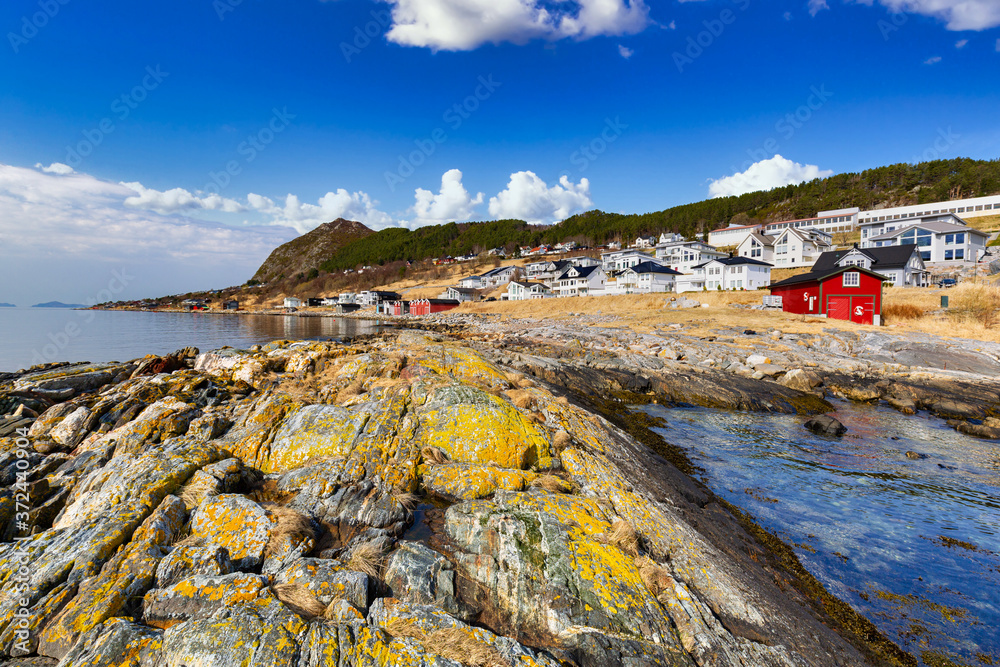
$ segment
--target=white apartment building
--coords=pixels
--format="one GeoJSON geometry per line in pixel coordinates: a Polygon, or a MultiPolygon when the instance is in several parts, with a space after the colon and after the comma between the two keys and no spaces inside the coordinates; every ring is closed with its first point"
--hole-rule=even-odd
{"type": "Polygon", "coordinates": [[[727,257],[728,253],[723,252],[708,244],[698,241],[691,241],[675,240],[670,242],[658,244],[655,249],[655,256],[663,265],[682,273],[690,273],[694,266],[715,258],[727,257]]]}
{"type": "Polygon", "coordinates": [[[546,285],[540,282],[518,281],[511,281],[508,285],[507,292],[501,296],[501,300],[516,301],[546,298],[552,295],[552,290],[546,285]]]}
{"type": "Polygon", "coordinates": [[[616,273],[646,261],[657,261],[653,254],[635,249],[627,249],[601,253],[601,263],[603,270],[607,273],[616,273]]]}
{"type": "MultiPolygon", "coordinates": [[[[966,225],[936,219],[906,226],[875,236],[870,236],[860,244],[862,248],[878,248],[896,245],[916,244],[921,258],[925,263],[950,262],[977,262],[986,250],[989,234],[971,228],[966,225]]],[[[962,221],[949,214],[952,220],[962,221]]]]}
{"type": "Polygon", "coordinates": [[[912,223],[930,216],[945,214],[951,214],[964,218],[994,215],[1000,215],[1000,195],[948,201],[865,211],[860,213],[858,223],[860,227],[870,223],[901,221],[912,223]]]}
{"type": "Polygon", "coordinates": [[[817,229],[832,234],[836,232],[849,232],[856,229],[860,212],[858,207],[819,212],[815,218],[773,222],[763,225],[763,233],[772,236],[787,228],[804,229],[817,229]]]}
{"type": "Polygon", "coordinates": [[[710,231],[708,235],[708,244],[717,247],[739,246],[749,234],[762,231],[762,224],[751,225],[737,226],[735,225],[710,231]]]}

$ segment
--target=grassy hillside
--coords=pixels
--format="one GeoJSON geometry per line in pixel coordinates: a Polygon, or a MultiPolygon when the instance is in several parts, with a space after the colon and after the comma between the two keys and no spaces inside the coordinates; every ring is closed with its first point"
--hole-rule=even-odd
{"type": "Polygon", "coordinates": [[[321,264],[331,256],[336,254],[343,246],[357,240],[366,238],[374,232],[359,222],[340,219],[322,225],[275,249],[256,272],[251,281],[264,283],[301,275],[302,279],[315,277],[321,264]]]}
{"type": "Polygon", "coordinates": [[[812,217],[819,211],[855,206],[867,209],[989,195],[1000,193],[1000,160],[982,161],[960,158],[916,164],[900,164],[853,173],[841,174],[824,179],[731,197],[712,199],[651,213],[626,215],[592,211],[571,217],[555,225],[535,226],[516,220],[440,225],[413,230],[389,229],[347,244],[328,256],[319,268],[328,272],[404,260],[414,261],[437,256],[463,254],[500,246],[508,248],[574,240],[587,245],[599,245],[614,240],[633,241],[637,236],[673,232],[689,236],[733,223],[745,224],[812,217]]]}

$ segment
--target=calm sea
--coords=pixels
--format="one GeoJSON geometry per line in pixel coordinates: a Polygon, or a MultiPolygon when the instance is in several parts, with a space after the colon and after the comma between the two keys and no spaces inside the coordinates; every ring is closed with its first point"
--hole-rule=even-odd
{"type": "Polygon", "coordinates": [[[375,321],[320,317],[100,311],[81,311],[65,309],[0,308],[0,371],[12,371],[36,364],[57,361],[85,361],[98,362],[131,360],[149,354],[165,354],[192,345],[204,352],[227,345],[238,348],[284,339],[307,340],[333,339],[378,331],[382,325],[375,321]]]}

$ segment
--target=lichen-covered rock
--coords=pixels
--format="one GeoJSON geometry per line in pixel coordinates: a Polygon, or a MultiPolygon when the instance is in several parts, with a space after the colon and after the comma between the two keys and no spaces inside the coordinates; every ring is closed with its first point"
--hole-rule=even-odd
{"type": "Polygon", "coordinates": [[[385,582],[392,591],[394,597],[417,605],[436,605],[454,616],[462,613],[456,596],[454,567],[443,555],[418,542],[402,542],[389,560],[384,575],[385,582]]]}
{"type": "Polygon", "coordinates": [[[344,458],[350,453],[358,436],[370,416],[365,413],[327,405],[314,405],[301,408],[287,417],[277,433],[271,446],[266,471],[276,470],[280,471],[299,467],[311,460],[334,457],[344,458]]]}
{"type": "Polygon", "coordinates": [[[197,575],[206,576],[218,576],[233,573],[234,567],[226,548],[219,546],[207,546],[177,545],[164,557],[160,561],[156,570],[156,588],[167,588],[181,580],[197,575]]]}
{"type": "Polygon", "coordinates": [[[148,592],[143,601],[143,617],[149,625],[165,629],[194,617],[210,616],[217,611],[237,604],[256,600],[267,585],[266,578],[255,574],[233,573],[228,575],[212,576],[198,575],[181,580],[166,588],[158,588],[148,592]]]}
{"type": "Polygon", "coordinates": [[[367,613],[373,591],[373,585],[370,577],[366,574],[348,569],[338,561],[325,559],[309,558],[301,558],[280,572],[274,578],[275,584],[296,584],[304,586],[325,605],[329,605],[336,600],[345,600],[358,610],[367,613]]]}
{"type": "Polygon", "coordinates": [[[50,431],[49,435],[54,441],[71,449],[77,445],[84,435],[83,430],[91,415],[90,409],[84,407],[80,407],[75,410],[66,416],[50,431]]]}
{"type": "Polygon", "coordinates": [[[80,639],[58,664],[62,667],[108,667],[112,665],[154,665],[161,645],[161,631],[149,627],[134,623],[124,618],[113,618],[96,625],[83,635],[80,639]]]}
{"type": "Polygon", "coordinates": [[[271,522],[263,507],[241,495],[224,494],[206,499],[195,512],[191,521],[191,539],[202,546],[216,546],[225,548],[235,567],[242,570],[250,570],[261,565],[270,535],[271,522]]]}
{"type": "Polygon", "coordinates": [[[494,466],[486,466],[462,464],[428,466],[421,480],[425,489],[444,497],[459,500],[472,500],[490,497],[499,491],[523,491],[538,475],[529,471],[507,469],[494,466]]]}

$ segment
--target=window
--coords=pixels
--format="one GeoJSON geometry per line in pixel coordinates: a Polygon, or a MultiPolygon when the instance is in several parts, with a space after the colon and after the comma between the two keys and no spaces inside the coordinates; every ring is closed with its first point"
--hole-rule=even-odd
{"type": "Polygon", "coordinates": [[[955,234],[955,242],[960,244],[965,242],[965,233],[955,234]]]}
{"type": "Polygon", "coordinates": [[[949,245],[954,244],[955,239],[955,235],[953,234],[947,234],[945,238],[945,243],[949,245]]]}
{"type": "Polygon", "coordinates": [[[964,249],[956,249],[955,252],[955,259],[958,260],[963,260],[965,256],[964,255],[964,249]]]}
{"type": "Polygon", "coordinates": [[[843,274],[843,287],[856,287],[860,286],[860,273],[856,272],[847,272],[843,274]]]}
{"type": "Polygon", "coordinates": [[[923,261],[927,262],[931,260],[931,252],[930,250],[926,250],[924,251],[920,251],[920,256],[923,261]]]}
{"type": "Polygon", "coordinates": [[[945,254],[944,257],[945,261],[953,260],[954,258],[954,250],[948,249],[949,250],[945,250],[945,254]]]}

